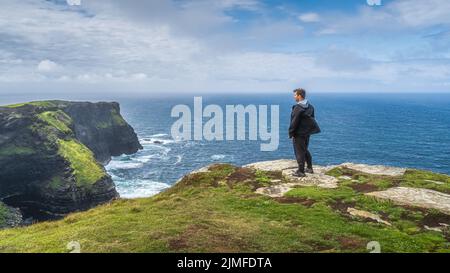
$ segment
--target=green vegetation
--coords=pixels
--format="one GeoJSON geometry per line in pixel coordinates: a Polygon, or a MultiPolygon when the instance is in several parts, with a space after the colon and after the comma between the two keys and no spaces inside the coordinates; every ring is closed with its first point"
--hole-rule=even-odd
{"type": "Polygon", "coordinates": [[[432,172],[419,170],[408,170],[405,174],[402,181],[401,180],[400,186],[421,188],[425,188],[439,191],[450,194],[450,177],[446,175],[442,174],[437,174],[432,172]]]}
{"type": "Polygon", "coordinates": [[[0,228],[5,225],[6,218],[7,216],[8,210],[5,205],[1,202],[0,203],[0,228]]]}
{"type": "Polygon", "coordinates": [[[117,110],[113,108],[113,109],[110,110],[111,114],[111,119],[96,122],[96,127],[99,129],[104,129],[115,126],[126,126],[127,124],[126,122],[117,110]]]}
{"type": "Polygon", "coordinates": [[[51,178],[48,184],[48,186],[52,189],[58,189],[62,184],[63,186],[64,181],[62,177],[58,175],[55,175],[55,176],[51,178]]]}
{"type": "Polygon", "coordinates": [[[95,159],[93,154],[87,147],[75,140],[58,140],[59,153],[63,157],[69,162],[75,176],[78,186],[86,186],[88,187],[102,178],[106,175],[105,171],[103,169],[95,159]]]}
{"type": "Polygon", "coordinates": [[[64,133],[68,134],[72,133],[72,131],[69,127],[71,126],[72,121],[70,117],[62,111],[60,110],[56,110],[58,111],[48,111],[38,114],[39,119],[56,128],[60,131],[64,133]]]}
{"type": "Polygon", "coordinates": [[[254,185],[272,183],[269,178],[278,175],[266,172],[257,172],[224,164],[213,166],[210,171],[190,174],[168,190],[151,198],[115,201],[84,212],[72,214],[60,221],[39,223],[28,227],[0,231],[0,252],[67,252],[67,242],[79,241],[82,252],[368,252],[366,246],[369,241],[380,241],[382,252],[450,252],[448,237],[442,233],[425,230],[421,225],[421,220],[436,212],[417,211],[369,198],[347,184],[335,189],[322,189],[314,187],[293,188],[284,198],[271,198],[254,193],[254,185]],[[394,224],[390,226],[351,217],[345,212],[348,205],[378,213],[394,224]]]}
{"type": "Polygon", "coordinates": [[[14,144],[9,144],[0,148],[0,157],[15,156],[23,156],[30,155],[35,153],[34,149],[29,147],[17,146],[14,144]]]}
{"type": "Polygon", "coordinates": [[[128,125],[127,124],[126,122],[120,114],[116,109],[111,109],[111,113],[113,122],[117,125],[122,126],[128,125]]]}
{"type": "Polygon", "coordinates": [[[382,190],[396,186],[422,188],[439,191],[445,193],[450,193],[450,176],[443,174],[434,173],[429,171],[408,169],[403,176],[399,177],[380,176],[368,174],[352,170],[351,169],[338,167],[330,170],[327,174],[338,178],[342,176],[348,176],[353,180],[347,180],[341,181],[340,185],[349,186],[355,188],[369,188],[372,190],[382,190]]]}
{"type": "Polygon", "coordinates": [[[12,108],[16,108],[24,106],[29,105],[40,107],[51,107],[55,106],[55,103],[52,101],[36,101],[32,102],[20,103],[9,105],[8,105],[2,107],[12,108]]]}

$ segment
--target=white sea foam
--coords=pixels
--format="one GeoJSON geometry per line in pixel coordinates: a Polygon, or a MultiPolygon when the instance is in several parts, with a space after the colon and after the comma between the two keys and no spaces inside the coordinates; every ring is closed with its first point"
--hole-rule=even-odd
{"type": "Polygon", "coordinates": [[[157,157],[157,154],[154,154],[150,155],[145,155],[134,158],[136,159],[133,159],[142,163],[146,163],[150,161],[152,159],[157,157]]]}
{"type": "Polygon", "coordinates": [[[143,167],[143,163],[142,162],[116,161],[112,161],[107,165],[107,169],[111,170],[112,169],[135,169],[143,167]]]}
{"type": "Polygon", "coordinates": [[[217,154],[216,155],[212,155],[211,158],[213,160],[221,160],[225,158],[226,156],[227,155],[217,154]]]}
{"type": "Polygon", "coordinates": [[[160,134],[155,134],[150,136],[150,137],[154,137],[158,138],[168,136],[168,134],[162,133],[158,133],[160,134]]]}
{"type": "Polygon", "coordinates": [[[166,145],[171,144],[175,142],[175,140],[170,139],[152,138],[144,138],[139,140],[142,146],[151,145],[166,145]]]}
{"type": "Polygon", "coordinates": [[[177,155],[177,159],[175,163],[174,164],[174,165],[179,164],[182,160],[183,156],[181,155],[177,155]]]}
{"type": "Polygon", "coordinates": [[[121,197],[129,199],[134,198],[149,197],[155,195],[166,189],[170,187],[170,184],[150,180],[142,179],[136,179],[131,181],[116,181],[117,189],[121,197]]]}

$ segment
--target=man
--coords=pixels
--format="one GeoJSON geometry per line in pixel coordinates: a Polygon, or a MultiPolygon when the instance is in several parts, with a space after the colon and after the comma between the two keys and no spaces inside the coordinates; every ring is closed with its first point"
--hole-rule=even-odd
{"type": "Polygon", "coordinates": [[[320,129],[315,119],[314,107],[310,104],[306,98],[306,91],[302,88],[294,90],[294,98],[297,103],[292,107],[291,120],[289,130],[289,137],[293,139],[294,150],[299,169],[294,174],[294,176],[301,177],[306,177],[305,172],[313,174],[312,157],[308,149],[310,135],[320,133],[320,129]],[[307,166],[305,171],[305,161],[307,166]]]}

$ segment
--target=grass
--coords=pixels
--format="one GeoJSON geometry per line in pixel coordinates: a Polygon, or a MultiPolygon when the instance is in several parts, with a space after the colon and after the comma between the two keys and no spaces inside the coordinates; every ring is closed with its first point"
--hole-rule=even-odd
{"type": "Polygon", "coordinates": [[[105,176],[107,176],[102,166],[96,161],[92,152],[87,147],[75,140],[65,140],[59,139],[58,144],[59,154],[69,162],[75,176],[78,186],[90,186],[105,176]]]}
{"type": "Polygon", "coordinates": [[[406,219],[401,215],[408,209],[366,198],[348,186],[343,186],[336,189],[324,189],[309,187],[293,189],[288,195],[300,199],[308,198],[315,201],[307,205],[294,202],[288,203],[253,193],[253,183],[240,181],[236,178],[245,177],[245,181],[259,179],[263,184],[269,183],[268,178],[273,174],[261,172],[252,176],[241,168],[225,165],[213,165],[210,172],[191,174],[185,177],[170,189],[153,197],[129,200],[117,200],[82,213],[74,213],[59,221],[39,223],[31,226],[0,231],[0,252],[68,252],[67,244],[72,241],[80,242],[82,252],[369,252],[366,248],[368,241],[380,241],[382,252],[449,252],[449,241],[440,233],[417,228],[420,217],[406,219]],[[386,212],[398,221],[391,227],[376,223],[362,221],[346,215],[334,205],[342,203],[352,203],[363,209],[386,212]]]}
{"type": "Polygon", "coordinates": [[[49,182],[48,185],[51,189],[57,189],[61,187],[64,183],[64,181],[62,177],[58,175],[56,175],[52,177],[49,182]]]}
{"type": "Polygon", "coordinates": [[[127,124],[126,122],[120,114],[116,109],[111,109],[111,113],[113,122],[117,125],[122,126],[128,125],[127,124]]]}
{"type": "Polygon", "coordinates": [[[407,170],[400,184],[401,186],[410,187],[425,188],[433,190],[439,191],[450,194],[450,177],[446,175],[442,174],[437,174],[429,171],[415,170],[407,170]]]}
{"type": "Polygon", "coordinates": [[[20,103],[3,106],[3,107],[12,108],[16,108],[24,106],[29,105],[40,107],[51,107],[55,106],[55,103],[51,101],[36,101],[32,102],[20,103]]]}
{"type": "Polygon", "coordinates": [[[391,187],[397,186],[420,188],[430,189],[446,193],[450,193],[450,176],[423,170],[408,169],[403,176],[396,177],[373,175],[360,172],[343,167],[338,167],[327,172],[327,174],[338,178],[342,176],[349,176],[353,180],[342,180],[340,184],[353,187],[364,186],[370,186],[374,189],[380,190],[384,190],[391,187]]]}
{"type": "Polygon", "coordinates": [[[72,122],[71,118],[61,110],[56,110],[58,111],[48,111],[38,114],[38,118],[47,123],[47,124],[56,128],[60,131],[64,133],[68,134],[72,133],[72,131],[69,127],[71,126],[72,122]]]}
{"type": "Polygon", "coordinates": [[[6,219],[8,212],[8,210],[5,205],[1,202],[0,203],[0,227],[4,226],[5,224],[6,219]]]}

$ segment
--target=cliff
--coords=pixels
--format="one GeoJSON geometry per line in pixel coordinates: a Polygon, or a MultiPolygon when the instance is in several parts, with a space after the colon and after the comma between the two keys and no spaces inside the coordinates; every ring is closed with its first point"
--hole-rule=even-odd
{"type": "Polygon", "coordinates": [[[296,164],[293,160],[264,161],[240,167],[227,164],[211,165],[186,175],[171,188],[153,197],[128,200],[117,200],[84,212],[70,214],[62,220],[0,231],[0,252],[68,252],[67,244],[72,241],[80,242],[81,252],[364,252],[377,251],[385,252],[450,252],[450,176],[421,170],[347,163],[334,166],[316,167],[316,173],[300,179],[291,176],[296,164]]]}
{"type": "Polygon", "coordinates": [[[51,219],[71,212],[90,208],[118,197],[114,184],[101,163],[108,162],[112,156],[134,153],[142,148],[131,126],[127,124],[120,114],[120,109],[118,103],[101,103],[54,101],[40,101],[6,106],[0,108],[0,201],[11,207],[20,208],[25,217],[31,216],[38,219],[51,219]]]}

